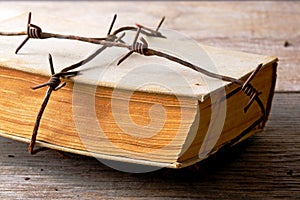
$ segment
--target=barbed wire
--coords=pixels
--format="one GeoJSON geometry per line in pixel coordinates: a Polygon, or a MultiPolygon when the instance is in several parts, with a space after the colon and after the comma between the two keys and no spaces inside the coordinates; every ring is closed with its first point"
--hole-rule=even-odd
{"type": "Polygon", "coordinates": [[[23,42],[18,46],[15,52],[17,54],[27,42],[30,39],[46,39],[50,38],[74,40],[101,45],[98,50],[86,58],[76,63],[62,69],[59,73],[55,73],[52,58],[52,57],[49,53],[49,59],[51,74],[50,80],[47,82],[31,88],[36,89],[47,86],[48,88],[43,102],[37,116],[32,135],[29,147],[29,151],[31,154],[35,153],[34,148],[41,118],[49,100],[52,91],[56,91],[65,86],[66,82],[61,83],[63,78],[73,77],[79,75],[81,70],[72,71],[86,63],[91,61],[108,47],[114,47],[125,48],[130,51],[122,57],[118,62],[117,65],[119,65],[127,59],[131,54],[136,53],[145,56],[155,56],[178,63],[183,66],[213,78],[233,83],[239,85],[238,91],[244,92],[250,99],[248,103],[244,108],[245,114],[254,101],[258,104],[261,111],[261,117],[254,123],[257,125],[263,121],[266,115],[265,108],[259,96],[261,92],[255,89],[255,87],[250,83],[263,66],[263,63],[259,64],[245,82],[235,78],[211,72],[187,61],[170,54],[164,52],[149,48],[148,42],[142,37],[139,38],[140,34],[152,37],[167,38],[159,30],[165,20],[164,16],[160,21],[156,29],[152,29],[140,24],[136,24],[136,26],[125,26],[118,28],[112,32],[113,27],[118,16],[115,14],[111,23],[106,37],[92,38],[73,35],[66,35],[54,33],[43,32],[40,27],[31,23],[31,12],[29,12],[28,18],[27,29],[26,31],[16,32],[0,32],[0,35],[5,36],[16,36],[25,35],[27,36],[23,42]],[[135,31],[136,33],[132,44],[125,43],[122,39],[125,35],[127,31],[135,31]],[[118,34],[122,34],[119,37],[118,34]]]}

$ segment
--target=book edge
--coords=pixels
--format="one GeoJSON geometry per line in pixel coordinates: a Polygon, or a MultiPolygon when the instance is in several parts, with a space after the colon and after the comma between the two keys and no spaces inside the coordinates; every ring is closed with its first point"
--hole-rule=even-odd
{"type": "MultiPolygon", "coordinates": [[[[40,147],[44,147],[57,150],[80,155],[92,157],[99,159],[109,160],[114,161],[121,162],[125,162],[133,164],[143,165],[157,167],[165,168],[178,169],[193,165],[200,161],[204,160],[207,158],[223,149],[228,144],[225,144],[211,152],[205,157],[200,159],[198,156],[194,157],[184,161],[185,162],[180,162],[176,161],[169,163],[160,162],[154,161],[150,161],[138,159],[134,159],[125,157],[115,156],[103,154],[96,153],[92,153],[85,151],[62,147],[60,146],[51,144],[46,142],[38,141],[35,143],[40,147]]],[[[8,134],[4,134],[0,131],[0,136],[21,142],[29,143],[30,141],[29,139],[13,135],[8,134]]],[[[237,144],[251,136],[259,132],[263,132],[263,129],[257,129],[251,131],[238,142],[231,145],[229,146],[233,146],[237,144]]]]}
{"type": "MultiPolygon", "coordinates": [[[[143,165],[156,167],[167,168],[172,168],[176,169],[181,168],[182,164],[178,162],[174,161],[175,162],[168,163],[153,161],[144,160],[138,159],[134,159],[126,157],[115,156],[111,155],[97,153],[84,151],[70,148],[63,147],[58,145],[56,145],[41,141],[36,141],[36,145],[40,147],[44,147],[61,151],[85,156],[94,157],[99,159],[110,160],[120,162],[125,162],[133,164],[143,165]]],[[[0,132],[0,136],[3,137],[17,141],[27,143],[31,142],[30,141],[30,139],[13,135],[0,132]]]]}

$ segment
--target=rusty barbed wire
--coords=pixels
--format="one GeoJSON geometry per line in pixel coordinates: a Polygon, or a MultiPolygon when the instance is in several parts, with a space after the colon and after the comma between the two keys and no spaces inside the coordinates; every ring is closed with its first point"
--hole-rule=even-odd
{"type": "Polygon", "coordinates": [[[259,64],[249,77],[244,81],[231,77],[215,73],[209,71],[177,57],[176,56],[149,48],[148,42],[142,37],[139,38],[140,34],[153,37],[167,38],[159,30],[165,19],[165,17],[162,18],[156,29],[152,29],[140,24],[136,24],[136,26],[124,26],[119,28],[112,32],[113,27],[118,16],[115,14],[108,30],[106,37],[93,38],[71,35],[66,35],[54,33],[43,32],[40,27],[31,23],[31,11],[28,16],[27,30],[20,32],[0,32],[0,35],[7,36],[16,36],[25,35],[27,36],[23,42],[18,46],[15,52],[17,54],[19,51],[26,43],[30,39],[45,39],[52,38],[76,40],[101,45],[98,50],[86,58],[74,64],[64,68],[59,73],[55,73],[53,65],[52,57],[49,53],[49,59],[51,74],[50,80],[47,82],[31,88],[36,89],[47,86],[49,87],[47,91],[43,102],[37,116],[32,135],[31,141],[29,147],[29,152],[34,153],[34,147],[41,118],[49,100],[52,92],[60,89],[66,85],[66,82],[61,83],[61,78],[77,76],[80,72],[80,70],[72,71],[90,61],[107,48],[110,47],[115,47],[126,48],[130,51],[122,57],[118,62],[117,65],[119,65],[127,59],[132,53],[137,53],[143,56],[155,56],[178,63],[185,67],[186,67],[210,77],[224,81],[230,82],[239,85],[238,91],[241,91],[249,97],[250,99],[248,103],[244,108],[245,114],[254,101],[257,103],[261,111],[261,117],[253,124],[257,124],[263,121],[266,115],[265,108],[259,96],[261,92],[255,89],[255,87],[250,83],[260,70],[264,64],[259,64]],[[125,35],[126,31],[136,31],[132,44],[125,43],[122,39],[125,35]],[[117,36],[120,32],[122,36],[117,36]]]}

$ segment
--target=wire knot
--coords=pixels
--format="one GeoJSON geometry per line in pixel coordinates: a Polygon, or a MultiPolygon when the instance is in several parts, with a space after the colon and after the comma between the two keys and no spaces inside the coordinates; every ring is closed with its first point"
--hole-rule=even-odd
{"type": "Polygon", "coordinates": [[[42,39],[42,29],[40,27],[33,24],[29,24],[28,23],[27,34],[29,38],[42,39]]]}
{"type": "Polygon", "coordinates": [[[42,34],[42,30],[39,26],[32,24],[31,23],[31,13],[30,11],[28,16],[27,31],[27,36],[23,42],[18,46],[15,52],[16,55],[18,52],[25,44],[30,38],[37,39],[43,39],[42,34]]]}
{"type": "Polygon", "coordinates": [[[255,70],[252,73],[242,86],[241,90],[248,96],[250,97],[250,99],[248,103],[244,109],[245,114],[246,113],[252,104],[255,99],[258,98],[259,95],[263,93],[261,92],[260,92],[254,88],[252,84],[250,82],[255,76],[261,68],[263,65],[264,64],[259,64],[255,70]]]}
{"type": "Polygon", "coordinates": [[[252,96],[257,94],[258,92],[253,86],[253,84],[252,86],[249,82],[247,85],[243,85],[242,90],[247,96],[252,97],[252,96]]]}
{"type": "Polygon", "coordinates": [[[56,75],[58,74],[54,74],[54,76],[53,74],[48,82],[48,86],[52,88],[54,90],[58,87],[61,81],[59,76],[56,75]]]}
{"type": "Polygon", "coordinates": [[[51,74],[51,76],[48,82],[43,83],[36,86],[32,87],[33,90],[38,89],[47,86],[49,86],[50,89],[56,91],[66,85],[66,82],[63,82],[61,85],[61,79],[59,78],[65,77],[69,77],[77,75],[79,73],[78,71],[66,72],[68,71],[64,72],[55,73],[53,65],[52,57],[50,53],[49,55],[49,59],[51,74]]]}
{"type": "Polygon", "coordinates": [[[148,44],[144,38],[142,37],[139,39],[143,42],[141,43],[142,42],[137,42],[133,43],[131,47],[132,51],[136,52],[142,55],[146,55],[146,51],[148,48],[148,44]]]}
{"type": "Polygon", "coordinates": [[[128,58],[131,54],[135,52],[140,54],[143,55],[148,56],[150,55],[148,49],[148,44],[146,40],[142,37],[140,37],[141,42],[138,42],[138,37],[141,32],[141,27],[139,27],[134,39],[134,40],[131,46],[128,47],[130,51],[118,61],[117,65],[121,64],[124,60],[128,58]]]}
{"type": "Polygon", "coordinates": [[[250,99],[247,105],[245,106],[244,111],[246,113],[252,104],[255,99],[256,98],[261,94],[263,93],[258,91],[252,86],[252,85],[248,83],[247,85],[243,85],[242,90],[246,95],[250,97],[250,99]]]}

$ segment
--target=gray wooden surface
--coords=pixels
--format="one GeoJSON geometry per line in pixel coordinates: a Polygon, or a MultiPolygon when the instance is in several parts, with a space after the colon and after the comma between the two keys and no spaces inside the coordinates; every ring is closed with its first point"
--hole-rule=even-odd
{"type": "Polygon", "coordinates": [[[142,174],[133,174],[116,171],[102,164],[93,158],[76,155],[68,154],[69,158],[65,158],[53,151],[48,151],[32,156],[27,153],[27,145],[22,143],[0,138],[0,198],[5,199],[14,198],[47,199],[96,199],[125,198],[162,199],[166,198],[225,199],[300,199],[300,122],[300,94],[277,93],[274,100],[274,104],[270,119],[264,132],[250,138],[237,147],[229,151],[223,152],[197,165],[199,169],[194,167],[178,170],[163,169],[154,172],[142,174]]]}
{"type": "Polygon", "coordinates": [[[141,21],[150,24],[162,15],[166,15],[167,19],[165,27],[182,32],[202,43],[220,47],[249,52],[279,56],[278,82],[270,118],[265,131],[250,138],[232,150],[220,153],[194,167],[178,170],[162,169],[154,172],[142,174],[132,174],[117,171],[102,164],[93,158],[70,154],[68,159],[52,151],[48,151],[32,156],[27,153],[27,144],[0,138],[0,199],[112,199],[116,198],[131,199],[180,199],[184,198],[207,199],[300,199],[300,93],[299,61],[300,45],[300,2],[261,2],[255,1],[246,3],[238,2],[156,2],[152,4],[143,2],[82,2],[75,4],[71,2],[58,3],[46,2],[23,3],[7,2],[0,2],[1,15],[10,14],[17,11],[50,12],[57,16],[79,18],[84,21],[87,14],[98,16],[94,19],[105,17],[110,18],[116,11],[121,17],[120,24],[132,23],[141,21]],[[286,40],[290,45],[284,46],[286,40]]]}

